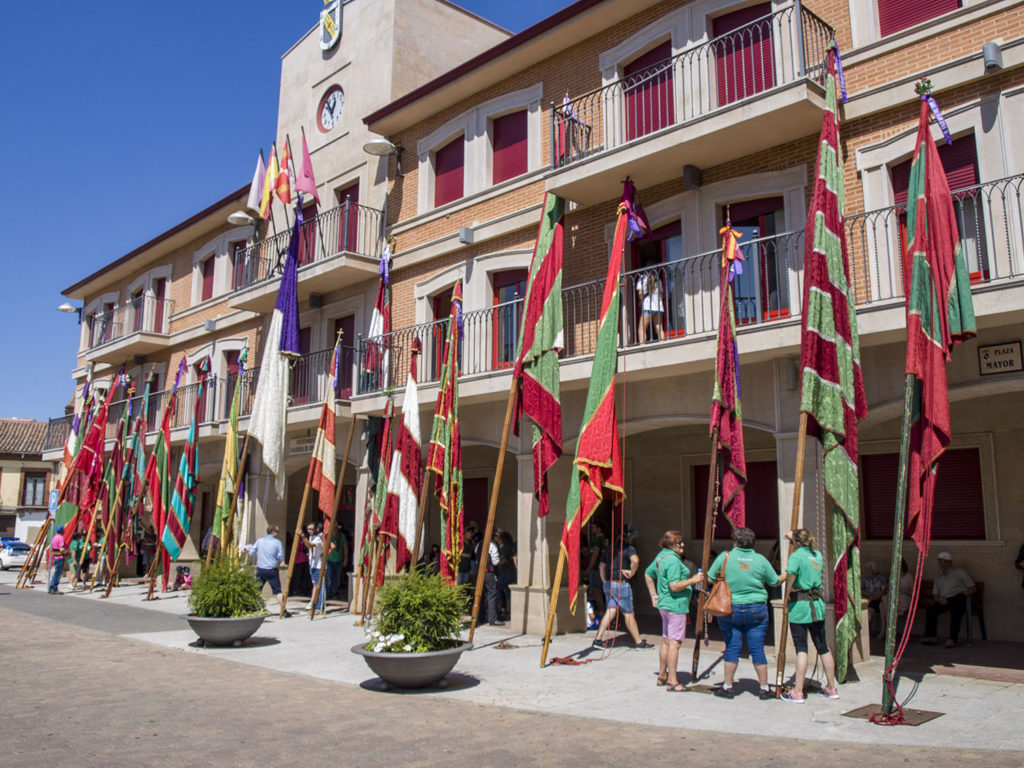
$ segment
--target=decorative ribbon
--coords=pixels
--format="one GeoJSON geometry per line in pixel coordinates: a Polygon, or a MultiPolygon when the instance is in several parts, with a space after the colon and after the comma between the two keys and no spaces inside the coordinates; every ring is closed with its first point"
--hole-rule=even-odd
{"type": "Polygon", "coordinates": [[[834,47],[836,58],[837,77],[840,86],[842,102],[846,103],[848,100],[845,82],[844,71],[842,63],[841,53],[838,45],[833,37],[832,46],[834,47]]]}
{"type": "Polygon", "coordinates": [[[463,309],[463,303],[461,299],[455,299],[454,301],[456,308],[456,317],[460,341],[463,337],[464,332],[463,309]]]}
{"type": "Polygon", "coordinates": [[[742,261],[745,260],[738,247],[737,240],[743,234],[731,228],[731,222],[727,222],[726,225],[719,230],[719,234],[723,236],[722,245],[722,269],[729,263],[729,272],[728,281],[732,282],[735,277],[743,273],[742,261]]]}
{"type": "Polygon", "coordinates": [[[915,85],[915,90],[920,96],[922,101],[927,103],[931,112],[943,135],[947,145],[952,145],[952,139],[946,122],[936,101],[931,95],[933,88],[931,81],[927,78],[924,78],[915,85]]]}
{"type": "Polygon", "coordinates": [[[389,284],[389,280],[391,253],[390,244],[385,240],[379,266],[379,276],[384,280],[385,284],[389,284]]]}

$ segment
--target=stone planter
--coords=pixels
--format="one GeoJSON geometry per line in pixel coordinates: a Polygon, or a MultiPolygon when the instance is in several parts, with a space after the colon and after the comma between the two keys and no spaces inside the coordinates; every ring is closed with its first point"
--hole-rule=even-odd
{"type": "Polygon", "coordinates": [[[266,618],[266,614],[254,616],[214,618],[208,618],[191,615],[183,615],[199,638],[202,645],[229,646],[238,647],[258,630],[266,618]]]}
{"type": "Polygon", "coordinates": [[[388,689],[392,686],[403,688],[421,688],[436,683],[440,689],[448,686],[445,677],[454,667],[462,653],[472,648],[473,644],[466,641],[459,641],[457,645],[449,649],[420,653],[387,653],[367,651],[363,642],[351,648],[352,652],[362,656],[371,670],[384,681],[384,690],[388,689]]]}

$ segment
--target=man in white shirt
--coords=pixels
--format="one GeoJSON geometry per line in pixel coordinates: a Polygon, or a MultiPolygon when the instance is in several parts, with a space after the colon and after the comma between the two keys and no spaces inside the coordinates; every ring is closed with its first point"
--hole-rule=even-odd
{"type": "Polygon", "coordinates": [[[308,552],[310,575],[312,586],[312,595],[310,601],[306,606],[307,610],[311,610],[315,599],[317,611],[323,611],[325,603],[325,590],[318,588],[323,559],[323,524],[317,524],[314,535],[307,537],[303,536],[308,552]]]}
{"type": "Polygon", "coordinates": [[[956,646],[963,617],[966,612],[967,600],[976,590],[974,582],[965,569],[953,566],[952,556],[947,552],[940,552],[937,557],[940,573],[933,583],[933,594],[934,602],[926,609],[926,623],[925,636],[922,640],[923,644],[933,645],[938,643],[937,630],[938,615],[950,611],[950,627],[949,638],[944,645],[949,649],[956,646]]]}
{"type": "Polygon", "coordinates": [[[497,541],[499,532],[495,529],[488,547],[488,556],[486,560],[485,586],[488,621],[491,626],[503,626],[505,622],[501,621],[498,612],[498,594],[497,567],[500,561],[500,555],[497,541]]]}

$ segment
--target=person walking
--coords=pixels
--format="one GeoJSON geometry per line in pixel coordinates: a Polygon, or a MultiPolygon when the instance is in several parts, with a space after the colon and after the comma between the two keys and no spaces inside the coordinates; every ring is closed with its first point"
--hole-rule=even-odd
{"type": "Polygon", "coordinates": [[[495,529],[492,534],[492,538],[488,546],[485,568],[486,568],[484,584],[487,604],[487,611],[488,623],[493,626],[501,626],[505,623],[500,617],[497,571],[500,561],[499,530],[495,529]]]}
{"type": "Polygon", "coordinates": [[[326,574],[327,592],[326,597],[331,600],[338,597],[342,584],[344,567],[348,554],[348,541],[340,526],[336,526],[326,559],[326,574]]]}
{"type": "Polygon", "coordinates": [[[764,650],[764,640],[768,625],[767,587],[777,586],[781,579],[767,559],[755,551],[756,535],[751,528],[742,527],[732,530],[734,546],[730,551],[718,554],[707,576],[713,580],[722,572],[732,594],[732,613],[718,619],[726,646],[724,657],[724,684],[715,690],[716,697],[734,699],[733,683],[738,664],[740,651],[745,640],[748,647],[760,688],[759,699],[766,700],[774,698],[767,682],[767,660],[764,650]]]}
{"type": "Polygon", "coordinates": [[[320,589],[320,575],[323,563],[324,540],[322,523],[318,523],[310,536],[303,536],[308,552],[309,574],[311,585],[311,598],[306,607],[307,610],[313,610],[314,599],[316,602],[316,611],[323,611],[325,604],[325,589],[320,589]]]}
{"type": "Polygon", "coordinates": [[[607,608],[596,633],[594,645],[602,645],[605,641],[605,636],[612,620],[621,612],[626,627],[634,642],[634,648],[647,649],[655,647],[641,636],[635,619],[632,590],[630,581],[639,570],[639,557],[632,543],[638,534],[631,525],[625,525],[620,542],[616,541],[609,549],[607,559],[600,564],[600,574],[603,582],[607,608]]]}
{"type": "MultiPolygon", "coordinates": [[[[266,535],[247,547],[247,555],[256,557],[256,575],[261,585],[269,583],[272,593],[277,599],[282,608],[285,608],[280,581],[279,568],[285,557],[283,544],[277,536],[279,529],[277,525],[268,525],[266,529],[266,535]]],[[[293,615],[285,609],[282,616],[286,618],[293,615]]]]}
{"type": "Polygon", "coordinates": [[[825,605],[822,593],[824,561],[815,539],[809,530],[801,528],[789,532],[783,537],[795,548],[789,554],[785,576],[789,586],[788,618],[796,656],[795,683],[791,690],[781,695],[782,700],[792,703],[801,704],[805,702],[804,685],[808,661],[808,634],[813,642],[822,664],[826,677],[826,685],[823,691],[828,698],[839,699],[835,676],[835,662],[827,643],[825,627],[825,605]]]}
{"type": "Polygon", "coordinates": [[[686,690],[677,677],[678,656],[685,637],[687,620],[692,594],[692,586],[703,579],[701,572],[692,577],[683,560],[685,549],[681,531],[667,531],[662,537],[660,543],[661,550],[645,570],[645,580],[653,606],[658,609],[662,622],[662,641],[659,651],[659,668],[657,684],[672,692],[681,692],[686,690]]]}
{"type": "Polygon", "coordinates": [[[63,524],[56,527],[56,531],[50,542],[52,565],[52,570],[48,588],[48,594],[61,594],[58,589],[64,566],[67,553],[67,545],[63,536],[64,528],[63,524]]]}

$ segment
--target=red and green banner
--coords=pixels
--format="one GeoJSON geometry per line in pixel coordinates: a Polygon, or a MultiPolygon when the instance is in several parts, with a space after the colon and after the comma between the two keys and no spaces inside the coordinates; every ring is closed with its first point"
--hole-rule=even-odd
{"type": "Polygon", "coordinates": [[[402,419],[398,428],[398,436],[389,474],[383,528],[396,531],[396,570],[400,571],[420,554],[411,551],[415,544],[418,500],[421,492],[424,472],[420,445],[419,403],[417,379],[417,358],[421,351],[421,343],[418,338],[413,341],[410,359],[410,367],[404,397],[402,419]]]}
{"type": "Polygon", "coordinates": [[[567,558],[570,611],[574,613],[579,589],[579,555],[582,530],[603,500],[610,499],[615,509],[612,519],[620,519],[622,503],[625,497],[615,400],[620,296],[620,277],[626,242],[630,234],[643,231],[646,224],[636,212],[633,200],[636,189],[628,178],[618,207],[615,231],[603,293],[594,360],[576,452],[573,462],[566,507],[566,519],[561,542],[567,558]]]}
{"type": "Polygon", "coordinates": [[[323,516],[323,521],[326,529],[334,512],[334,502],[336,486],[336,447],[335,430],[336,416],[335,405],[338,377],[338,367],[340,362],[341,340],[339,335],[334,349],[330,365],[330,386],[327,390],[322,407],[313,451],[311,459],[313,463],[312,488],[318,492],[318,507],[323,516]]]}
{"type": "Polygon", "coordinates": [[[831,555],[836,628],[835,653],[837,677],[841,682],[847,677],[849,653],[860,631],[861,579],[860,573],[858,423],[868,414],[860,361],[856,313],[843,220],[844,182],[837,116],[836,45],[832,43],[826,86],[825,110],[818,151],[818,170],[805,230],[804,285],[801,361],[802,377],[800,410],[808,415],[808,434],[818,437],[822,442],[826,512],[831,515],[831,555]]]}
{"type": "Polygon", "coordinates": [[[124,468],[125,484],[125,517],[122,529],[122,544],[125,548],[125,556],[128,561],[137,555],[136,544],[140,537],[139,522],[139,510],[144,499],[146,462],[145,447],[150,398],[154,376],[152,371],[147,378],[139,409],[135,421],[130,449],[124,468]]]}
{"type": "Polygon", "coordinates": [[[563,246],[564,200],[556,195],[547,194],[526,288],[513,381],[517,388],[513,425],[518,436],[520,417],[526,414],[532,421],[535,496],[538,500],[538,515],[545,516],[549,509],[547,472],[562,454],[562,435],[559,366],[558,356],[564,345],[564,335],[561,287],[563,246]]]}
{"type": "MultiPolygon", "coordinates": [[[[712,436],[717,431],[718,448],[721,471],[721,509],[735,527],[745,526],[745,487],[747,478],[742,428],[742,402],[735,323],[735,303],[733,287],[733,279],[742,272],[743,257],[736,240],[742,235],[728,224],[720,230],[722,241],[719,330],[715,381],[710,426],[712,436]]],[[[709,482],[713,482],[716,468],[712,467],[709,482]]]]}
{"type": "Polygon", "coordinates": [[[459,350],[462,331],[462,281],[458,280],[453,290],[447,337],[442,360],[442,369],[427,460],[427,471],[435,473],[434,492],[440,506],[442,543],[441,547],[440,572],[446,583],[454,584],[463,546],[463,480],[458,409],[458,394],[459,350]]]}
{"type": "Polygon", "coordinates": [[[105,558],[109,576],[112,571],[123,524],[124,492],[123,477],[126,458],[125,452],[128,442],[132,397],[134,393],[134,384],[129,384],[113,447],[104,469],[99,505],[101,512],[100,524],[94,537],[99,546],[98,557],[105,558]]]}
{"type": "MultiPolygon", "coordinates": [[[[170,473],[170,425],[175,413],[177,391],[183,374],[187,366],[187,358],[183,356],[171,391],[166,402],[157,438],[146,467],[146,482],[152,503],[152,526],[157,537],[161,537],[170,508],[173,488],[170,473]]],[[[170,560],[166,551],[161,551],[161,564],[165,588],[170,560]]]]}
{"type": "Polygon", "coordinates": [[[907,214],[907,232],[912,234],[906,260],[911,278],[906,291],[906,315],[907,335],[906,374],[914,376],[914,385],[908,481],[907,531],[919,549],[919,562],[924,560],[929,547],[938,461],[952,437],[945,365],[950,360],[953,346],[977,334],[969,279],[950,190],[929,126],[929,106],[926,92],[922,97],[917,141],[910,172],[907,214]]]}
{"type": "MultiPolygon", "coordinates": [[[[228,427],[226,436],[221,475],[219,480],[212,526],[213,533],[221,542],[221,547],[228,546],[224,539],[226,522],[232,514],[232,499],[235,495],[242,469],[239,465],[239,448],[238,415],[243,384],[244,367],[247,360],[248,348],[242,350],[238,360],[238,372],[234,384],[228,420],[228,427]]],[[[211,536],[211,548],[213,544],[211,536]]]]}
{"type": "Polygon", "coordinates": [[[388,535],[379,555],[376,579],[378,586],[383,585],[387,559],[389,555],[392,539],[397,537],[397,518],[390,518],[386,514],[387,489],[389,484],[393,461],[393,431],[392,426],[395,411],[393,397],[389,396],[386,402],[384,412],[384,428],[378,465],[378,473],[375,485],[373,505],[375,518],[378,522],[377,531],[388,535]]]}

